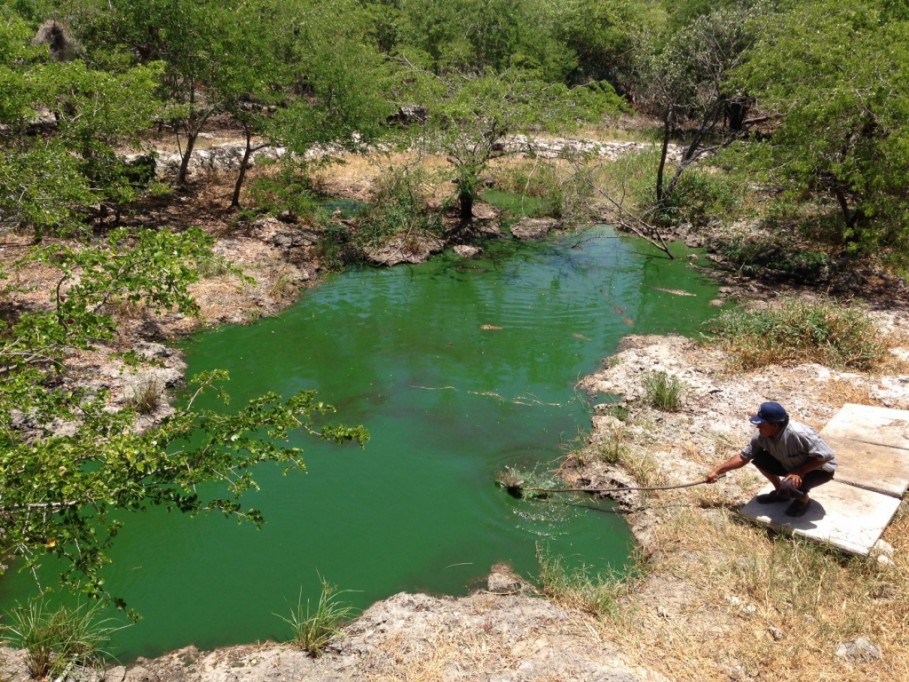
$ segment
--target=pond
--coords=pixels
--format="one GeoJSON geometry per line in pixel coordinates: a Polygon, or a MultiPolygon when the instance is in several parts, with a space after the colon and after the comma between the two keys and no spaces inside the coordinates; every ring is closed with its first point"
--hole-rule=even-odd
{"type": "MultiPolygon", "coordinates": [[[[110,649],[123,661],[193,643],[201,648],[266,639],[289,639],[290,630],[280,617],[301,599],[317,600],[322,579],[345,591],[343,600],[360,609],[402,590],[460,595],[480,585],[494,563],[505,562],[532,581],[540,549],[595,571],[623,568],[631,550],[631,536],[621,516],[564,504],[513,499],[493,483],[504,466],[552,468],[589,427],[590,405],[573,387],[630,333],[694,333],[711,313],[717,286],[687,266],[682,250],[673,262],[642,242],[599,228],[531,245],[505,241],[488,244],[483,257],[469,261],[447,253],[419,266],[359,270],[331,277],[279,317],[198,335],[185,345],[190,374],[212,368],[228,369],[233,406],[268,390],[287,395],[300,389],[317,389],[320,399],[337,406],[339,422],[365,425],[373,436],[366,449],[332,446],[301,437],[294,444],[304,448],[308,473],[282,476],[279,467],[263,466],[256,473],[262,489],[245,500],[263,511],[268,522],[260,531],[213,515],[194,518],[158,512],[128,515],[112,550],[113,564],[105,572],[107,587],[141,613],[142,621],[117,633],[110,649]]],[[[29,577],[12,573],[3,579],[2,596],[5,609],[34,590],[29,577]]]]}

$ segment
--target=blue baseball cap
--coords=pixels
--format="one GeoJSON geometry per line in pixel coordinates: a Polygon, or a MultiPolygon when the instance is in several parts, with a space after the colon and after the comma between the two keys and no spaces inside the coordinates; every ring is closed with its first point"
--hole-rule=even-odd
{"type": "Polygon", "coordinates": [[[787,421],[789,416],[785,409],[777,402],[765,402],[760,405],[758,412],[754,416],[750,417],[750,422],[755,425],[766,423],[782,423],[787,421]]]}

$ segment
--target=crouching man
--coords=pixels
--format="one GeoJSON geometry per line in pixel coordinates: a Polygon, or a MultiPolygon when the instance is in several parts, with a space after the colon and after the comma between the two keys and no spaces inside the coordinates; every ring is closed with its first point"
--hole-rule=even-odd
{"type": "Polygon", "coordinates": [[[758,432],[740,452],[721,464],[708,474],[707,481],[713,484],[723,473],[743,467],[750,462],[773,484],[775,491],[757,496],[758,503],[769,503],[792,499],[791,503],[785,511],[786,516],[799,517],[805,513],[810,503],[809,493],[814,488],[831,480],[836,469],[835,454],[812,428],[791,420],[785,409],[776,402],[761,403],[758,413],[750,418],[751,423],[757,426],[758,432]]]}

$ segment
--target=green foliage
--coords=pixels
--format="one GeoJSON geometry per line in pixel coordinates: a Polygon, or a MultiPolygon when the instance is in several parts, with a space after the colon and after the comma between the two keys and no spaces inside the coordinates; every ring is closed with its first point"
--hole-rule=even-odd
{"type": "Polygon", "coordinates": [[[163,71],[163,64],[155,63],[112,71],[93,69],[81,60],[57,61],[48,58],[47,49],[32,48],[22,22],[12,15],[9,27],[0,34],[0,51],[10,58],[0,65],[0,123],[6,124],[0,131],[0,209],[8,212],[19,225],[34,229],[39,236],[48,231],[71,231],[78,228],[84,206],[106,202],[118,204],[134,199],[144,187],[132,174],[132,168],[117,158],[115,148],[149,126],[160,105],[154,94],[163,71]],[[46,135],[27,135],[40,109],[44,111],[46,135]]]}
{"type": "Polygon", "coordinates": [[[422,188],[426,180],[424,171],[406,169],[390,169],[376,184],[372,201],[359,218],[354,239],[359,248],[370,248],[379,246],[392,237],[416,238],[426,235],[441,235],[444,229],[440,213],[427,207],[422,188]]]}
{"type": "Polygon", "coordinates": [[[312,607],[308,598],[304,605],[301,591],[297,604],[288,617],[278,616],[292,627],[294,644],[310,653],[314,657],[318,657],[332,638],[340,632],[340,625],[354,614],[354,609],[339,600],[344,591],[340,591],[322,578],[322,588],[318,602],[312,607]]]}
{"type": "Polygon", "coordinates": [[[833,200],[843,214],[842,240],[855,250],[871,253],[881,247],[902,251],[909,242],[909,213],[906,189],[909,184],[909,66],[909,25],[906,18],[888,10],[884,3],[873,0],[845,4],[826,0],[794,4],[787,13],[767,21],[747,63],[738,72],[738,82],[757,96],[761,107],[778,117],[779,125],[755,159],[793,197],[809,193],[833,200]]]}
{"type": "Polygon", "coordinates": [[[664,195],[663,201],[657,208],[656,217],[661,223],[674,225],[687,224],[698,227],[717,221],[730,222],[736,219],[741,212],[744,201],[745,190],[742,182],[715,168],[692,168],[680,177],[670,193],[664,195]]]}
{"type": "Polygon", "coordinates": [[[559,9],[547,0],[402,0],[398,51],[425,55],[425,65],[435,73],[501,71],[518,65],[538,70],[546,80],[559,81],[574,67],[575,61],[571,52],[556,34],[559,9]]]}
{"type": "Polygon", "coordinates": [[[543,81],[536,72],[515,68],[502,71],[440,75],[420,70],[411,70],[405,97],[425,107],[430,113],[427,123],[417,131],[413,143],[429,151],[444,153],[452,165],[457,191],[461,228],[471,225],[473,203],[478,195],[481,175],[492,159],[506,154],[499,142],[504,136],[531,129],[552,131],[569,129],[582,121],[596,120],[606,114],[616,114],[622,107],[622,102],[610,87],[597,85],[570,89],[563,85],[543,81]]]}
{"type": "Polygon", "coordinates": [[[100,667],[107,656],[103,648],[113,633],[121,627],[114,625],[112,619],[99,617],[103,604],[99,602],[91,604],[81,603],[74,607],[62,606],[53,610],[44,597],[39,597],[12,609],[7,615],[9,623],[0,625],[0,631],[11,646],[26,650],[29,673],[34,679],[61,678],[72,672],[74,666],[89,667],[100,667]]]}
{"type": "Polygon", "coordinates": [[[665,21],[665,13],[658,3],[632,2],[621,0],[570,0],[559,4],[557,11],[556,27],[557,35],[577,56],[577,67],[572,76],[576,82],[607,81],[620,92],[628,92],[634,84],[638,53],[642,50],[644,41],[659,31],[665,21]]]}
{"type": "Polygon", "coordinates": [[[291,162],[287,163],[281,162],[275,174],[260,175],[250,184],[249,199],[253,212],[267,213],[276,216],[286,212],[294,219],[315,220],[319,211],[320,199],[309,175],[303,166],[291,162]]]}
{"type": "Polygon", "coordinates": [[[871,318],[861,309],[832,302],[809,303],[795,299],[786,299],[778,305],[762,310],[728,310],[707,324],[707,331],[734,356],[738,365],[747,370],[766,366],[811,362],[842,369],[871,370],[886,356],[886,350],[880,340],[880,332],[871,318]]]}
{"type": "Polygon", "coordinates": [[[343,4],[333,8],[318,4],[294,20],[299,22],[288,55],[294,65],[293,78],[306,96],[289,99],[284,107],[279,108],[266,127],[266,134],[275,142],[286,146],[291,153],[304,154],[314,145],[330,143],[340,148],[357,149],[377,139],[384,132],[383,123],[395,110],[388,97],[392,84],[389,60],[367,42],[343,4]]]}
{"type": "Polygon", "coordinates": [[[676,411],[680,408],[686,387],[685,383],[676,376],[663,371],[653,371],[647,373],[644,378],[644,385],[647,402],[657,409],[668,411],[676,411]]]}

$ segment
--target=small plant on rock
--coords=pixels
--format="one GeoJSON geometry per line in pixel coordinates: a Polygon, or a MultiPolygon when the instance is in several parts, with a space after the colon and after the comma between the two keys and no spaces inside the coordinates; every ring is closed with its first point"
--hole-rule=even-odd
{"type": "Polygon", "coordinates": [[[99,602],[90,605],[80,604],[74,607],[62,606],[53,610],[42,596],[14,608],[8,614],[8,624],[0,625],[0,632],[12,646],[26,650],[29,673],[35,680],[48,677],[61,679],[76,666],[96,667],[102,664],[107,655],[102,648],[119,626],[112,625],[112,619],[98,617],[103,605],[99,602]]]}
{"type": "Polygon", "coordinates": [[[308,598],[304,603],[301,591],[297,604],[291,611],[288,617],[278,616],[290,625],[294,634],[293,640],[295,644],[315,657],[320,655],[332,637],[340,632],[340,624],[354,614],[354,608],[344,604],[338,599],[343,592],[322,578],[321,583],[322,587],[318,602],[312,606],[308,598]]]}
{"type": "Polygon", "coordinates": [[[164,390],[158,378],[154,375],[150,375],[136,381],[131,388],[131,392],[128,396],[126,402],[127,405],[141,415],[149,415],[155,413],[163,401],[164,394],[164,390]]]}
{"type": "Polygon", "coordinates": [[[646,374],[644,381],[647,400],[654,408],[666,411],[676,411],[680,408],[685,388],[684,382],[677,377],[664,371],[656,371],[646,374]]]}

